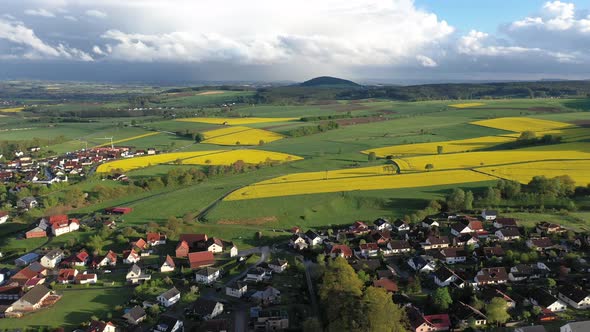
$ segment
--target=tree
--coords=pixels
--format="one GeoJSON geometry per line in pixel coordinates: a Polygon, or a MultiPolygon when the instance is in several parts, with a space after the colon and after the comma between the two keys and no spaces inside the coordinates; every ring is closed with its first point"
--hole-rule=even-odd
{"type": "Polygon", "coordinates": [[[510,314],[508,314],[507,309],[507,304],[505,300],[499,297],[495,297],[485,307],[488,320],[488,322],[492,323],[501,324],[505,323],[510,318],[510,314]]]}
{"type": "Polygon", "coordinates": [[[78,207],[83,204],[84,200],[84,195],[81,189],[77,187],[72,187],[66,191],[64,197],[64,203],[68,205],[70,205],[74,207],[78,207]]]}
{"type": "Polygon", "coordinates": [[[458,188],[455,188],[447,198],[446,200],[449,211],[459,211],[463,209],[465,205],[465,193],[462,189],[458,188]]]}
{"type": "Polygon", "coordinates": [[[421,284],[421,280],[419,276],[416,274],[411,280],[408,285],[408,292],[413,294],[417,294],[422,292],[421,284]]]}
{"type": "Polygon", "coordinates": [[[453,302],[447,287],[441,287],[436,289],[432,296],[433,298],[433,302],[438,309],[442,311],[446,311],[453,302]]]}
{"type": "Polygon", "coordinates": [[[263,146],[265,143],[265,141],[261,139],[261,141],[260,139],[258,145],[261,146],[263,146]]]}
{"type": "Polygon", "coordinates": [[[92,251],[99,254],[102,252],[102,248],[104,244],[103,239],[98,235],[95,235],[91,236],[88,243],[87,242],[88,247],[92,248],[94,250],[92,251]]]}
{"type": "Polygon", "coordinates": [[[545,281],[545,286],[548,288],[554,288],[556,286],[556,282],[555,280],[551,278],[547,278],[545,281]]]}
{"type": "Polygon", "coordinates": [[[313,317],[308,317],[303,323],[303,332],[322,332],[323,330],[320,322],[317,318],[313,317]]]}
{"type": "Polygon", "coordinates": [[[437,154],[443,154],[444,148],[444,147],[440,145],[438,146],[437,147],[437,154]]]}
{"type": "Polygon", "coordinates": [[[393,303],[392,298],[383,288],[368,287],[364,293],[362,298],[363,308],[363,312],[367,318],[367,327],[362,331],[387,332],[404,332],[405,330],[403,322],[405,321],[405,314],[397,305],[393,303]]]}
{"type": "Polygon", "coordinates": [[[432,170],[433,168],[434,170],[434,165],[431,163],[429,163],[425,165],[425,169],[428,171],[432,170]]]}
{"type": "Polygon", "coordinates": [[[522,132],[518,139],[519,141],[523,141],[532,140],[536,138],[536,136],[535,132],[531,131],[526,131],[522,132]]]}
{"type": "Polygon", "coordinates": [[[376,159],[376,153],[372,151],[368,154],[368,161],[375,161],[376,159]]]}
{"type": "Polygon", "coordinates": [[[464,210],[472,210],[473,208],[474,196],[472,191],[468,191],[465,193],[464,204],[464,210]]]}

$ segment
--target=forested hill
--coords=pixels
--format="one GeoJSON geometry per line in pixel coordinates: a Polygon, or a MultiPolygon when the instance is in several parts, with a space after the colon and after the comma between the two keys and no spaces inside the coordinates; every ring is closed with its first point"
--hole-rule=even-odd
{"type": "Polygon", "coordinates": [[[304,82],[299,85],[305,87],[326,87],[341,88],[360,87],[360,85],[354,82],[347,80],[333,77],[325,76],[320,76],[322,77],[317,77],[304,82]]]}

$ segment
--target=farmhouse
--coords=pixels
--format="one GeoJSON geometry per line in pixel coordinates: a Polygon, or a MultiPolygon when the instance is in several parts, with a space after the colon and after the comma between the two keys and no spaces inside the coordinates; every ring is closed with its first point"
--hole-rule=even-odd
{"type": "Polygon", "coordinates": [[[157,297],[157,301],[163,306],[167,308],[177,303],[180,299],[181,293],[174,287],[161,294],[157,297]]]}
{"type": "Polygon", "coordinates": [[[202,243],[207,242],[208,238],[207,234],[181,234],[179,237],[179,243],[185,241],[191,250],[197,248],[198,244],[198,243],[202,243]]]}
{"type": "Polygon", "coordinates": [[[74,269],[60,269],[58,272],[57,281],[62,284],[69,284],[74,283],[79,272],[78,270],[74,269]]]}
{"type": "Polygon", "coordinates": [[[190,248],[187,242],[185,241],[180,241],[175,250],[175,255],[178,259],[179,258],[187,257],[190,250],[190,248]]]}
{"type": "Polygon", "coordinates": [[[590,308],[590,292],[575,285],[568,284],[560,287],[558,291],[558,298],[566,303],[572,307],[576,309],[586,309],[590,308]]]}
{"type": "Polygon", "coordinates": [[[57,237],[58,236],[75,231],[79,230],[80,226],[80,223],[78,219],[73,219],[68,220],[56,222],[52,224],[51,225],[51,230],[53,235],[57,237]]]}
{"type": "Polygon", "coordinates": [[[25,237],[28,239],[33,238],[38,238],[47,237],[47,231],[40,228],[40,227],[36,227],[30,230],[25,233],[25,237]]]}

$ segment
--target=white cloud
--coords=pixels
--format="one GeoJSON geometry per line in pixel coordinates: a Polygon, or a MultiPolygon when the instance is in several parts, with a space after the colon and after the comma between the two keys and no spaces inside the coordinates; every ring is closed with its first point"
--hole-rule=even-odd
{"type": "Polygon", "coordinates": [[[106,18],[107,16],[108,15],[104,12],[99,10],[94,9],[90,9],[85,11],[85,14],[88,16],[96,18],[106,18]]]}
{"type": "Polygon", "coordinates": [[[417,55],[416,58],[419,63],[424,67],[437,67],[438,65],[436,61],[429,57],[424,55],[417,55]]]}
{"type": "MultiPolygon", "coordinates": [[[[38,37],[33,30],[27,27],[22,22],[9,21],[4,19],[0,19],[0,40],[5,40],[11,43],[24,47],[24,51],[20,56],[28,59],[53,58],[62,58],[74,60],[89,61],[93,60],[90,55],[78,49],[69,47],[61,43],[56,46],[52,46],[46,43],[38,37]]],[[[10,56],[19,56],[14,54],[7,54],[10,56]]]]}
{"type": "Polygon", "coordinates": [[[74,22],[78,21],[79,20],[75,17],[71,15],[66,15],[65,14],[64,19],[74,22]]]}
{"type": "Polygon", "coordinates": [[[31,16],[37,16],[51,18],[55,17],[55,14],[45,9],[41,8],[37,9],[29,9],[25,10],[25,14],[31,16]]]}
{"type": "Polygon", "coordinates": [[[93,52],[94,53],[98,55],[105,55],[105,51],[104,53],[101,48],[97,45],[95,45],[92,50],[93,52]]]}

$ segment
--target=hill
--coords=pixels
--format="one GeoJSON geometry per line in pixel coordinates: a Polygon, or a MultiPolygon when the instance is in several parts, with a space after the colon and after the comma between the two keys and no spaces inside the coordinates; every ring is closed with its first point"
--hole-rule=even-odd
{"type": "Polygon", "coordinates": [[[356,87],[360,87],[360,85],[356,83],[351,81],[333,77],[325,76],[320,76],[322,77],[317,77],[304,82],[299,85],[305,87],[340,87],[345,88],[356,87]]]}

